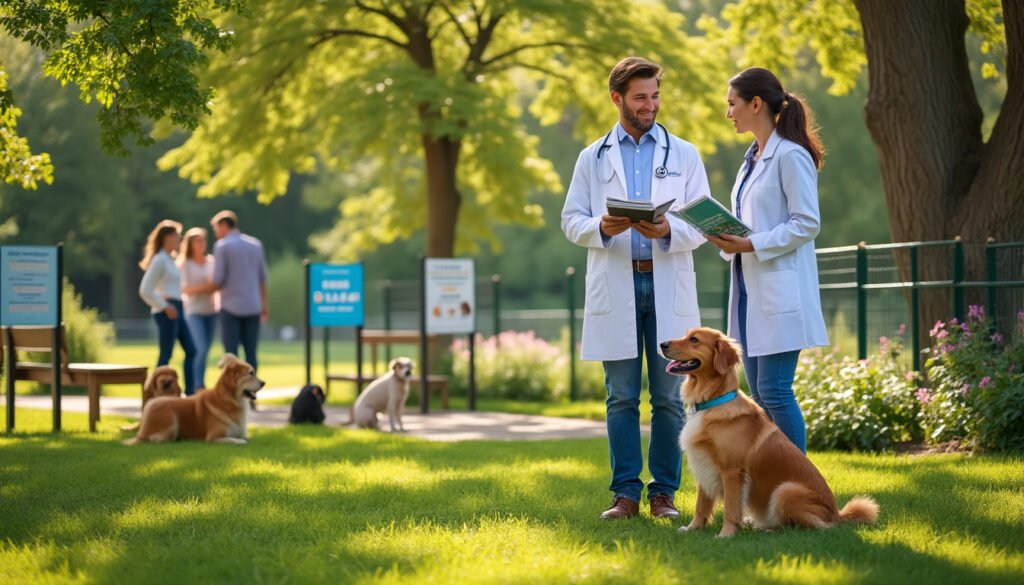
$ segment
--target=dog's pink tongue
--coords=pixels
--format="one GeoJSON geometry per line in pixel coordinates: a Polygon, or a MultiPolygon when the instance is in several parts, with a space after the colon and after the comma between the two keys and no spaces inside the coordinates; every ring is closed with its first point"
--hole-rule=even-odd
{"type": "Polygon", "coordinates": [[[682,363],[677,360],[671,360],[667,365],[665,369],[666,373],[672,373],[672,369],[676,366],[681,364],[682,363]]]}

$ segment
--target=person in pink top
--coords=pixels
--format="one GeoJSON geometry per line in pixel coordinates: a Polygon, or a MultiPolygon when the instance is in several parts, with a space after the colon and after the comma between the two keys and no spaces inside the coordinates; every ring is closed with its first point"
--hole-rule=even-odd
{"type": "Polygon", "coordinates": [[[195,227],[186,231],[178,257],[178,261],[181,272],[183,303],[186,319],[196,347],[196,357],[194,363],[196,390],[205,389],[205,372],[208,354],[213,342],[218,319],[219,303],[218,293],[214,291],[212,286],[214,275],[214,257],[207,253],[207,233],[204,228],[195,227]]]}

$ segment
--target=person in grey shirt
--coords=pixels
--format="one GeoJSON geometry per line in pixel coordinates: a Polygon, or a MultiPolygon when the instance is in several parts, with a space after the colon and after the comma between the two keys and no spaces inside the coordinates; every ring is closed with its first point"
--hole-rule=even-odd
{"type": "Polygon", "coordinates": [[[220,292],[220,314],[222,341],[226,352],[237,355],[240,342],[245,351],[245,358],[254,369],[258,368],[257,349],[261,322],[265,322],[269,316],[266,260],[262,244],[258,239],[241,233],[238,228],[238,220],[236,214],[228,209],[215,215],[211,221],[211,226],[218,240],[214,247],[214,276],[211,288],[220,292]]]}

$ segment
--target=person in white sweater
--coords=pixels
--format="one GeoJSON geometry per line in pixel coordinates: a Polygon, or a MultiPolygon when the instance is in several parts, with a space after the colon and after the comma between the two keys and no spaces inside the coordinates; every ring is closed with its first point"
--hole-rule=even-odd
{"type": "Polygon", "coordinates": [[[140,298],[149,305],[158,330],[159,348],[158,367],[169,364],[175,342],[179,342],[184,352],[183,368],[186,394],[192,395],[195,390],[195,346],[184,316],[184,309],[181,298],[181,273],[173,257],[182,240],[180,223],[170,220],[162,220],[152,231],[147,239],[143,258],[138,265],[145,271],[139,289],[140,298]]]}
{"type": "Polygon", "coordinates": [[[214,271],[214,257],[207,253],[207,232],[204,228],[194,227],[186,231],[177,260],[181,273],[183,298],[186,320],[196,348],[195,369],[195,382],[197,390],[205,389],[205,373],[208,353],[212,345],[218,320],[219,296],[213,285],[214,271]]]}

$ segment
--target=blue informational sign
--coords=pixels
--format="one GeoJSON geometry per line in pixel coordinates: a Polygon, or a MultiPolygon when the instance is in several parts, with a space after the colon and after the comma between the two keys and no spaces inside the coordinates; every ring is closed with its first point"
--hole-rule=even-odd
{"type": "Polygon", "coordinates": [[[5,246],[0,249],[0,324],[7,326],[58,326],[60,318],[58,314],[58,296],[60,288],[58,280],[58,249],[54,246],[5,246]]]}
{"type": "Polygon", "coordinates": [[[364,274],[362,264],[327,264],[322,263],[309,265],[309,289],[310,325],[317,327],[347,327],[362,326],[364,322],[364,274]]]}

